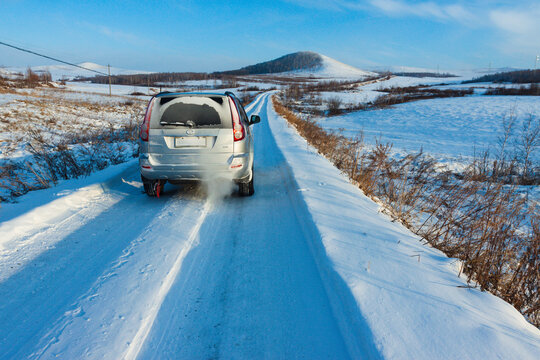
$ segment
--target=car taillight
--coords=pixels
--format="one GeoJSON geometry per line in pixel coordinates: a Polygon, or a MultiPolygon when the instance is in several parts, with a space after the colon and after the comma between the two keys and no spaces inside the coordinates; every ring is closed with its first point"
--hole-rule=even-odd
{"type": "Polygon", "coordinates": [[[238,110],[234,101],[230,96],[229,99],[229,103],[230,105],[233,124],[233,135],[234,141],[239,141],[245,138],[245,130],[240,120],[238,110]]]}
{"type": "Polygon", "coordinates": [[[142,141],[148,141],[149,137],[149,129],[152,110],[155,98],[152,98],[149,103],[147,108],[143,122],[140,127],[140,137],[142,141]]]}

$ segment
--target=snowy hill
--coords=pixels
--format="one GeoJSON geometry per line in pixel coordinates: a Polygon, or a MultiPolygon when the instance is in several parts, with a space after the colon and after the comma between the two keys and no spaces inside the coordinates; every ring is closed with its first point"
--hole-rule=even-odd
{"type": "Polygon", "coordinates": [[[223,72],[223,74],[236,75],[284,74],[288,74],[298,76],[311,76],[335,78],[360,78],[376,74],[371,72],[362,70],[340,62],[327,56],[312,52],[304,51],[285,55],[276,59],[241,68],[241,69],[223,72]]]}
{"type": "Polygon", "coordinates": [[[377,75],[371,72],[362,70],[352,66],[343,63],[331,58],[324,55],[318,54],[322,59],[322,63],[320,67],[315,69],[312,73],[319,76],[326,77],[364,77],[377,75]]]}
{"type": "MultiPolygon", "coordinates": [[[[51,73],[53,80],[66,79],[72,79],[78,77],[90,77],[98,74],[92,71],[85,70],[80,68],[68,65],[43,65],[41,66],[35,66],[31,67],[34,72],[39,73],[47,71],[51,73]]],[[[141,74],[152,73],[147,71],[123,69],[124,68],[111,67],[111,75],[122,75],[141,74]]],[[[90,62],[83,62],[76,65],[92,70],[97,71],[107,74],[108,70],[106,65],[102,65],[90,62]]],[[[0,69],[4,72],[11,73],[25,73],[27,68],[21,68],[17,67],[15,68],[8,68],[0,69]]]]}

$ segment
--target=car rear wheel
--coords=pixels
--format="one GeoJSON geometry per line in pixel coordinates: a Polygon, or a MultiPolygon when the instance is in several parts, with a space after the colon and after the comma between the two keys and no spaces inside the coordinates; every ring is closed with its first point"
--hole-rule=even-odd
{"type": "Polygon", "coordinates": [[[242,196],[252,196],[254,193],[254,175],[253,173],[251,179],[249,182],[245,183],[239,183],[239,194],[242,196]]]}
{"type": "Polygon", "coordinates": [[[159,197],[164,185],[165,185],[165,181],[163,180],[153,180],[147,179],[142,176],[141,177],[145,193],[149,196],[154,197],[159,197]]]}

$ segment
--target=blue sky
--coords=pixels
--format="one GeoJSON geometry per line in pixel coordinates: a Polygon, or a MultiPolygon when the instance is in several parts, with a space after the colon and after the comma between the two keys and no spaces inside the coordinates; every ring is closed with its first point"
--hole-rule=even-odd
{"type": "MultiPolygon", "coordinates": [[[[271,59],[296,51],[311,50],[361,68],[377,66],[404,66],[449,69],[469,69],[483,66],[533,68],[536,54],[540,53],[540,1],[477,0],[461,1],[370,0],[362,1],[347,0],[201,1],[126,1],[94,1],[0,0],[0,40],[74,62],[89,61],[129,69],[160,71],[215,71],[232,69],[271,59]]],[[[50,61],[0,46],[0,66],[19,66],[53,64],[50,61]]]]}

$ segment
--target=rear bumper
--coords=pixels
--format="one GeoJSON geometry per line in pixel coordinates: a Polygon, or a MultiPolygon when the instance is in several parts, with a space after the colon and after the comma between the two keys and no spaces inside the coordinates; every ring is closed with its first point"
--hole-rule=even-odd
{"type": "Polygon", "coordinates": [[[152,157],[142,153],[139,159],[139,166],[142,177],[152,180],[192,181],[202,181],[221,177],[230,179],[236,182],[246,182],[250,181],[252,176],[251,169],[252,161],[249,157],[249,154],[241,154],[232,156],[224,163],[180,164],[156,164],[152,162],[152,157]]]}

